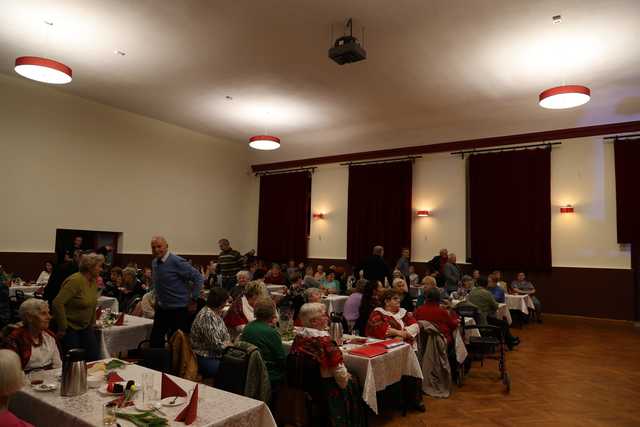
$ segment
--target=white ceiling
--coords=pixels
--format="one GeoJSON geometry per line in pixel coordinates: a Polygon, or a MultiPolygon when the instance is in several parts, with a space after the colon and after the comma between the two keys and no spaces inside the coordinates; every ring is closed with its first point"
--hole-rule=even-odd
{"type": "Polygon", "coordinates": [[[250,135],[267,131],[283,138],[283,148],[273,153],[252,153],[252,162],[266,162],[473,138],[640,119],[640,0],[342,0],[0,0],[0,72],[12,75],[15,57],[25,55],[47,56],[73,67],[74,81],[60,90],[243,144],[250,135]],[[358,37],[360,25],[366,26],[365,39],[368,60],[340,67],[327,58],[332,23],[335,35],[346,17],[353,17],[358,37]],[[587,84],[592,90],[593,100],[584,107],[566,111],[543,110],[536,104],[539,91],[562,83],[587,84]],[[551,15],[563,14],[563,24],[552,25],[551,15]],[[116,49],[126,52],[126,57],[113,54],[116,49]],[[51,28],[42,21],[53,21],[51,28]]]}

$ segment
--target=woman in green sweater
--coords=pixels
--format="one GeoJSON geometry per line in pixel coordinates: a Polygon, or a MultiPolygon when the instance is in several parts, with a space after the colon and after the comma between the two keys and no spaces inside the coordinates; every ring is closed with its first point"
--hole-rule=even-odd
{"type": "Polygon", "coordinates": [[[94,328],[96,320],[96,311],[98,294],[96,280],[102,271],[104,256],[92,253],[81,256],[79,263],[79,272],[71,275],[63,283],[60,291],[52,303],[54,316],[58,329],[58,336],[61,340],[65,354],[70,348],[83,348],[86,352],[87,361],[97,360],[101,357],[94,328]]]}

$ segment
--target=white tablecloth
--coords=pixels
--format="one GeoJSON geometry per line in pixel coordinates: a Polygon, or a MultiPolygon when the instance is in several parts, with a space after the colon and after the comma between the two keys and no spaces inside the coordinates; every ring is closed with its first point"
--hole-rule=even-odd
{"type": "MultiPolygon", "coordinates": [[[[377,414],[378,408],[376,392],[383,390],[387,387],[400,381],[403,376],[410,376],[423,379],[422,370],[415,352],[409,344],[389,350],[386,354],[371,358],[351,354],[346,351],[359,346],[356,345],[346,345],[342,347],[345,366],[350,373],[358,378],[363,388],[363,399],[372,410],[377,414]]],[[[286,352],[289,351],[292,341],[283,342],[286,352]]],[[[356,337],[345,335],[345,339],[351,337],[356,337]]],[[[369,339],[373,342],[379,340],[369,339]]]]}
{"type": "Polygon", "coordinates": [[[535,309],[533,302],[528,295],[505,295],[506,299],[505,301],[507,306],[509,310],[519,310],[525,314],[529,314],[529,309],[535,309]]]}
{"type": "Polygon", "coordinates": [[[104,296],[100,296],[98,299],[98,306],[104,309],[110,308],[113,313],[119,312],[119,303],[117,299],[113,297],[104,296]]]}
{"type": "Polygon", "coordinates": [[[336,295],[330,294],[323,298],[322,302],[326,305],[327,309],[327,313],[333,313],[331,312],[340,313],[344,313],[344,306],[349,296],[341,295],[336,295]]]}
{"type": "MultiPolygon", "coordinates": [[[[36,392],[28,385],[11,398],[10,409],[14,414],[38,427],[70,427],[102,426],[102,405],[115,398],[112,396],[103,396],[94,389],[90,389],[86,394],[74,397],[61,397],[59,389],[52,392],[36,392]]],[[[199,384],[198,416],[192,427],[211,427],[215,426],[234,427],[275,427],[276,425],[268,407],[262,402],[199,384]]],[[[162,373],[135,365],[129,365],[117,372],[126,380],[132,380],[141,385],[142,372],[154,372],[155,388],[159,397],[162,373]]],[[[185,423],[173,421],[185,405],[174,407],[163,407],[170,425],[184,427],[185,423]]],[[[194,382],[175,377],[170,377],[190,395],[195,386],[194,382]]],[[[132,423],[118,418],[118,423],[124,427],[132,427],[132,423]]],[[[47,372],[51,379],[60,373],[60,369],[47,372]]],[[[140,392],[135,399],[142,398],[140,392]]]]}
{"type": "MultiPolygon", "coordinates": [[[[465,330],[465,339],[462,338],[462,325],[460,325],[453,333],[454,342],[456,354],[456,358],[459,363],[463,363],[467,357],[468,353],[466,347],[469,341],[469,337],[480,337],[479,329],[469,329],[465,330]]],[[[476,325],[475,319],[469,318],[465,318],[465,325],[469,326],[476,325]]]]}
{"type": "Polygon", "coordinates": [[[496,314],[498,319],[502,319],[508,322],[510,326],[512,322],[512,317],[511,317],[509,309],[506,303],[500,303],[496,314]]]}
{"type": "Polygon", "coordinates": [[[25,295],[27,297],[31,296],[32,297],[34,292],[40,288],[40,286],[36,285],[29,285],[25,286],[19,285],[15,285],[10,287],[9,288],[9,296],[10,298],[15,297],[16,291],[18,290],[22,291],[25,295]]]}
{"type": "Polygon", "coordinates": [[[124,325],[120,326],[113,326],[102,329],[97,329],[98,339],[101,350],[101,357],[106,358],[115,353],[123,352],[128,350],[137,348],[138,344],[142,341],[149,339],[153,323],[152,319],[128,315],[125,315],[124,325]]]}

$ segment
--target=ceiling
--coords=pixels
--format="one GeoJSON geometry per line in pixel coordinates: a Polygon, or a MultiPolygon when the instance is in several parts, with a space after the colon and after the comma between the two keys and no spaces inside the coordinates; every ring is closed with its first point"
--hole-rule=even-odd
{"type": "Polygon", "coordinates": [[[72,66],[75,80],[59,90],[242,144],[253,134],[267,132],[282,137],[282,148],[274,152],[251,152],[251,162],[260,163],[336,154],[640,119],[640,2],[636,0],[472,0],[251,0],[16,0],[3,2],[0,18],[0,72],[15,75],[12,64],[18,55],[48,56],[72,66]],[[344,18],[353,17],[356,37],[364,25],[367,61],[340,67],[327,58],[333,24],[335,36],[341,35],[344,18]],[[593,100],[581,108],[563,111],[542,110],[536,103],[540,91],[564,82],[590,86],[593,100]],[[552,15],[563,14],[563,24],[552,24],[552,15]]]}

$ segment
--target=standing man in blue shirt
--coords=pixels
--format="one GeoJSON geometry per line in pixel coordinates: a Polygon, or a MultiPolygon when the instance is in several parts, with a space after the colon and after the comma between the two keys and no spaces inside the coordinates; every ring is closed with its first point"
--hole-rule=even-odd
{"type": "Polygon", "coordinates": [[[167,240],[161,236],[156,236],[151,239],[151,248],[154,258],[152,262],[152,275],[153,285],[156,297],[156,303],[154,320],[150,339],[152,348],[164,348],[166,336],[170,337],[179,329],[189,334],[189,312],[195,310],[197,300],[204,281],[203,275],[184,259],[169,252],[167,240]]]}

